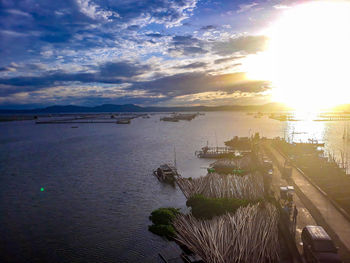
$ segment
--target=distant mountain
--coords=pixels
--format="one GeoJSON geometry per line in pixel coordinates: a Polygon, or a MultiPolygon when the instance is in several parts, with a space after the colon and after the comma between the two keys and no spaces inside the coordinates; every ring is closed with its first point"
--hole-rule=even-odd
{"type": "Polygon", "coordinates": [[[203,111],[278,111],[289,110],[284,105],[276,103],[268,103],[270,104],[258,105],[248,105],[244,106],[240,105],[212,106],[194,106],[172,107],[143,107],[132,104],[117,105],[113,104],[104,104],[99,106],[91,107],[84,106],[66,105],[62,106],[62,105],[51,106],[43,108],[39,108],[26,110],[0,109],[0,114],[41,114],[64,113],[91,113],[114,112],[171,112],[190,111],[194,112],[203,111]]]}

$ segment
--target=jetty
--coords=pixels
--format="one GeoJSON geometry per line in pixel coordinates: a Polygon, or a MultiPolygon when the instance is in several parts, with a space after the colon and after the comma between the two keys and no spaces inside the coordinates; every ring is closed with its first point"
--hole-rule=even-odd
{"type": "MultiPolygon", "coordinates": [[[[270,139],[254,136],[250,138],[235,138],[231,140],[236,148],[227,147],[220,147],[223,153],[232,151],[232,156],[220,158],[210,165],[206,176],[195,178],[185,178],[180,175],[174,177],[176,183],[183,193],[187,200],[186,205],[191,209],[190,213],[177,215],[172,224],[176,231],[176,242],[189,253],[196,256],[204,262],[216,262],[220,263],[233,262],[305,262],[303,256],[303,246],[301,242],[301,232],[307,225],[322,226],[339,248],[339,254],[344,262],[350,262],[350,217],[341,205],[346,203],[332,200],[333,196],[325,192],[302,170],[296,165],[301,164],[298,160],[298,156],[305,159],[309,166],[303,165],[302,169],[310,169],[314,166],[322,170],[329,169],[336,169],[335,164],[330,160],[323,159],[321,149],[325,145],[315,140],[311,140],[307,143],[288,143],[278,138],[270,139]],[[307,158],[320,158],[322,165],[307,158]],[[237,148],[245,149],[240,151],[237,148]]],[[[216,147],[205,146],[201,153],[206,153],[210,150],[216,151],[216,147]]]]}
{"type": "MultiPolygon", "coordinates": [[[[252,138],[246,137],[240,137],[236,136],[232,139],[224,142],[226,146],[230,148],[230,149],[241,150],[239,151],[246,150],[250,151],[252,147],[252,138]]],[[[257,135],[256,135],[256,136],[260,137],[257,135]]]]}
{"type": "Polygon", "coordinates": [[[271,113],[269,116],[270,119],[281,121],[300,121],[299,119],[295,119],[293,114],[291,113],[286,113],[280,114],[282,113],[277,114],[275,113],[271,113]]]}
{"type": "Polygon", "coordinates": [[[221,159],[212,164],[211,167],[217,166],[215,170],[202,177],[189,179],[179,176],[175,181],[187,199],[187,205],[191,206],[192,213],[179,215],[173,223],[177,233],[176,240],[206,262],[216,262],[220,263],[233,262],[301,262],[299,254],[289,231],[289,222],[280,222],[286,219],[280,215],[284,210],[277,205],[265,198],[270,192],[270,187],[265,181],[266,174],[270,173],[271,164],[260,163],[259,154],[254,147],[254,153],[241,153],[239,158],[227,158],[221,159]],[[231,173],[222,172],[217,168],[221,166],[247,170],[244,174],[237,173],[237,169],[231,173]],[[231,212],[224,212],[223,207],[219,209],[214,203],[227,202],[226,207],[231,212]],[[211,216],[203,212],[210,206],[208,212],[215,215],[209,218],[204,218],[200,216],[211,216]],[[232,210],[235,202],[243,204],[232,210]],[[209,202],[203,208],[201,202],[209,202]],[[283,226],[288,228],[282,233],[283,226]]]}
{"type": "Polygon", "coordinates": [[[215,159],[220,158],[226,158],[233,157],[235,153],[235,151],[228,147],[214,147],[204,146],[200,151],[196,151],[195,154],[197,157],[202,158],[211,158],[215,159]]]}
{"type": "Polygon", "coordinates": [[[242,176],[248,173],[253,169],[255,165],[252,162],[250,156],[250,152],[244,152],[239,154],[235,153],[235,157],[231,158],[223,158],[216,161],[210,165],[210,168],[208,168],[208,172],[212,173],[216,172],[222,174],[231,174],[240,175],[242,176]]]}

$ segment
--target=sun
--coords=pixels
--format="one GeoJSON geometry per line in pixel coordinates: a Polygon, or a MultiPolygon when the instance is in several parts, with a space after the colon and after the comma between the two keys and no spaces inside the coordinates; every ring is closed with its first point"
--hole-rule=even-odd
{"type": "Polygon", "coordinates": [[[270,40],[267,50],[248,61],[248,77],[271,80],[272,89],[272,100],[284,103],[297,109],[317,110],[331,107],[341,104],[350,103],[350,3],[343,1],[317,1],[303,4],[287,9],[281,17],[267,30],[270,40]]]}

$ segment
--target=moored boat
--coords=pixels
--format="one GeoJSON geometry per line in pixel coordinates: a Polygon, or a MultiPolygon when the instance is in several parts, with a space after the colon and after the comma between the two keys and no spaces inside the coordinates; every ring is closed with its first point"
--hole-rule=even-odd
{"type": "Polygon", "coordinates": [[[119,121],[118,119],[116,123],[119,124],[130,124],[131,123],[130,119],[119,119],[119,121]]]}
{"type": "Polygon", "coordinates": [[[175,166],[168,164],[163,164],[156,170],[153,173],[160,181],[172,184],[176,183],[175,182],[175,178],[179,175],[175,166]]]}

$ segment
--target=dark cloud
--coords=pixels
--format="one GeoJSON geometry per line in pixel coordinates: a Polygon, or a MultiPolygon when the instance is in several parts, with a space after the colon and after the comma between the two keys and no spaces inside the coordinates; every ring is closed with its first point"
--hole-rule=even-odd
{"type": "Polygon", "coordinates": [[[195,62],[193,63],[192,63],[185,65],[175,67],[175,68],[182,69],[192,69],[205,67],[207,64],[208,63],[200,62],[195,62]]]}
{"type": "Polygon", "coordinates": [[[185,55],[190,55],[203,54],[208,53],[208,51],[200,47],[184,47],[182,53],[185,55]]]}
{"type": "Polygon", "coordinates": [[[256,52],[263,51],[266,47],[266,46],[268,39],[266,36],[241,36],[243,37],[233,38],[224,42],[216,42],[214,45],[213,50],[216,54],[223,55],[229,55],[235,53],[233,52],[243,51],[249,54],[258,53],[256,52]]]}
{"type": "Polygon", "coordinates": [[[131,25],[130,27],[129,25],[127,29],[132,31],[136,31],[140,29],[140,26],[138,25],[131,25]]]}
{"type": "MultiPolygon", "coordinates": [[[[100,103],[96,98],[109,96],[106,86],[117,86],[108,84],[129,84],[131,89],[148,91],[144,94],[165,94],[164,99],[180,94],[189,94],[198,92],[218,90],[232,91],[244,89],[250,92],[261,89],[260,82],[254,82],[244,79],[242,73],[214,76],[207,73],[186,73],[165,77],[166,72],[156,70],[152,76],[153,80],[137,83],[141,74],[151,72],[153,67],[129,61],[95,62],[122,57],[133,57],[146,60],[155,57],[164,62],[178,56],[201,56],[209,53],[230,56],[237,51],[255,53],[261,50],[265,39],[260,36],[246,36],[225,41],[201,39],[188,33],[200,29],[199,35],[217,28],[228,33],[239,32],[239,29],[226,30],[221,24],[215,27],[216,19],[207,19],[207,7],[214,8],[210,11],[218,15],[229,8],[225,5],[215,5],[211,3],[200,5],[195,19],[190,18],[198,0],[71,0],[37,0],[15,1],[5,0],[0,2],[0,56],[2,60],[0,64],[0,97],[21,92],[28,92],[32,99],[40,92],[34,92],[42,89],[61,86],[62,94],[70,94],[76,85],[105,87],[102,89],[88,90],[89,103],[100,103]],[[82,64],[89,71],[65,71],[56,69],[68,69],[81,68],[82,64]],[[188,27],[168,28],[183,24],[188,27]],[[171,58],[165,51],[171,52],[171,58]]],[[[182,71],[205,68],[207,63],[190,60],[194,63],[176,67],[182,71]]],[[[236,58],[227,57],[216,60],[212,63],[219,64],[236,58]]],[[[231,7],[239,5],[243,0],[232,2],[231,7]]],[[[72,102],[80,100],[78,94],[74,94],[72,102]]],[[[138,99],[151,102],[152,97],[138,99]]],[[[132,96],[126,99],[134,100],[132,96]]],[[[82,98],[88,95],[82,94],[82,98]]]]}
{"type": "Polygon", "coordinates": [[[232,56],[228,57],[217,59],[213,62],[216,64],[219,64],[232,61],[242,58],[246,57],[244,56],[232,56]]]}
{"type": "Polygon", "coordinates": [[[22,64],[10,63],[12,64],[0,67],[0,72],[13,71],[11,72],[18,71],[37,71],[45,69],[43,68],[45,67],[41,64],[35,63],[22,64]]]}
{"type": "Polygon", "coordinates": [[[150,34],[146,34],[146,36],[154,38],[160,38],[165,36],[159,33],[148,33],[150,34]]]}
{"type": "Polygon", "coordinates": [[[259,81],[253,81],[249,80],[245,77],[245,73],[237,73],[218,75],[211,75],[204,72],[193,72],[189,73],[183,73],[164,77],[150,81],[144,82],[136,82],[127,89],[138,90],[145,90],[145,91],[157,94],[162,94],[170,98],[178,96],[211,91],[224,91],[230,93],[237,91],[250,92],[254,93],[263,91],[267,89],[265,85],[267,82],[259,81]]]}
{"type": "Polygon", "coordinates": [[[203,48],[204,44],[203,41],[190,35],[186,35],[182,36],[181,35],[177,35],[172,38],[172,42],[170,43],[173,47],[169,48],[168,51],[171,52],[177,52],[183,55],[187,55],[191,56],[192,55],[196,55],[208,53],[208,51],[207,50],[203,48]]]}
{"type": "Polygon", "coordinates": [[[208,26],[204,26],[200,28],[200,29],[204,31],[209,31],[214,30],[218,27],[214,25],[206,25],[208,26]]]}
{"type": "Polygon", "coordinates": [[[201,41],[199,39],[189,35],[182,36],[178,35],[179,36],[174,36],[172,39],[172,44],[176,46],[176,47],[189,46],[200,45],[201,43],[201,41]]]}
{"type": "Polygon", "coordinates": [[[39,76],[21,76],[9,78],[0,78],[0,85],[2,85],[0,89],[0,94],[6,95],[26,91],[33,91],[48,87],[60,85],[66,85],[73,82],[88,83],[102,83],[119,84],[128,81],[132,81],[132,78],[144,73],[150,69],[150,66],[146,65],[142,65],[135,62],[123,61],[119,62],[108,62],[99,66],[98,71],[93,73],[86,73],[82,72],[74,73],[70,73],[59,71],[47,72],[39,76]]]}
{"type": "Polygon", "coordinates": [[[142,74],[143,73],[151,69],[149,65],[141,65],[135,62],[123,61],[121,62],[108,62],[100,66],[100,75],[102,76],[115,77],[131,77],[142,74]]]}
{"type": "Polygon", "coordinates": [[[0,67],[0,72],[3,72],[14,71],[17,69],[9,67],[5,66],[7,67],[0,67]]]}

